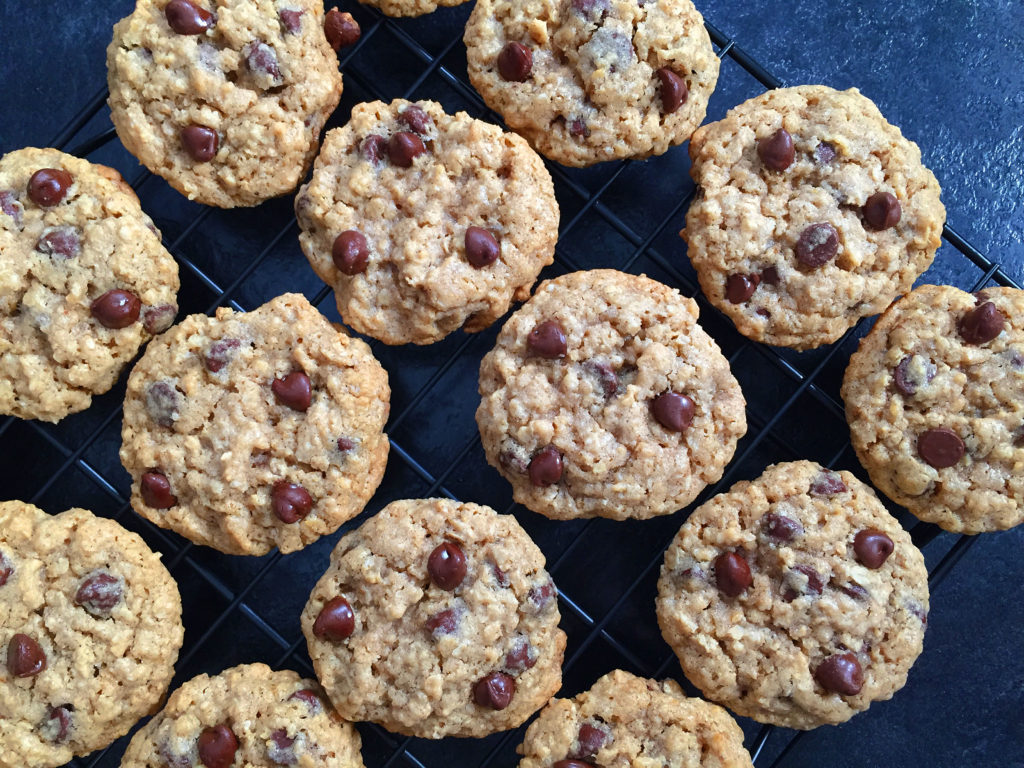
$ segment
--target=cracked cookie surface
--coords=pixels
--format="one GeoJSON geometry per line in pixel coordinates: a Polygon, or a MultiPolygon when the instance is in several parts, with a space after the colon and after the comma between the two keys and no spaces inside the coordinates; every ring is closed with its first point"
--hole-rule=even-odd
{"type": "Polygon", "coordinates": [[[382,430],[389,414],[390,393],[387,375],[365,343],[335,328],[300,294],[285,294],[246,314],[220,307],[215,317],[191,315],[153,343],[130,375],[124,407],[121,461],[132,476],[132,505],[140,515],[193,541],[230,554],[264,554],[275,546],[287,554],[331,532],[360,512],[382,478],[390,446],[382,430]]]}
{"type": "Polygon", "coordinates": [[[491,108],[500,113],[507,124],[526,137],[538,151],[553,160],[569,166],[585,166],[607,160],[660,154],[688,139],[705,115],[708,101],[717,81],[719,66],[701,15],[688,0],[478,0],[465,29],[469,79],[491,108]]]}
{"type": "Polygon", "coordinates": [[[80,508],[52,516],[23,501],[0,501],[0,767],[5,768],[51,768],[110,744],[143,717],[156,710],[172,677],[183,635],[180,598],[176,584],[161,562],[138,535],[80,508]]]}
{"type": "Polygon", "coordinates": [[[439,499],[395,501],[337,543],[329,568],[314,589],[302,614],[302,626],[317,675],[342,717],[376,722],[395,732],[429,738],[448,736],[482,736],[517,726],[547,702],[560,685],[565,636],[560,629],[556,589],[544,567],[544,556],[511,515],[500,515],[488,507],[439,499]]]}
{"type": "Polygon", "coordinates": [[[348,325],[389,344],[431,344],[460,327],[471,333],[487,328],[515,302],[525,300],[541,268],[552,263],[559,219],[552,181],[539,156],[519,137],[462,113],[447,115],[437,103],[399,101],[357,104],[347,125],[328,133],[311,178],[296,197],[296,213],[301,229],[300,244],[315,272],[334,289],[339,311],[348,325]]]}
{"type": "Polygon", "coordinates": [[[0,413],[54,422],[90,406],[93,396],[109,391],[123,368],[151,336],[168,328],[177,312],[178,271],[176,262],[160,243],[160,236],[131,189],[115,170],[51,149],[24,148],[0,157],[0,413]]]}
{"type": "Polygon", "coordinates": [[[575,272],[540,284],[534,296],[508,320],[480,366],[480,404],[475,415],[488,461],[512,484],[516,501],[553,519],[599,516],[617,519],[642,518],[671,513],[691,502],[706,485],[718,481],[746,427],[744,395],[718,347],[697,322],[697,304],[655,280],[611,270],[575,272]]]}
{"type": "Polygon", "coordinates": [[[135,11],[116,25],[107,56],[110,114],[123,145],[147,167],[191,199],[218,207],[251,206],[294,189],[303,177],[317,150],[321,130],[340,99],[343,84],[336,56],[325,37],[323,4],[312,0],[137,0],[135,11]]]}
{"type": "Polygon", "coordinates": [[[666,552],[658,585],[657,616],[664,638],[678,656],[685,674],[709,699],[761,722],[802,729],[843,722],[875,701],[888,699],[905,684],[909,669],[922,650],[929,600],[927,576],[922,555],[900,525],[885,509],[872,490],[848,472],[832,472],[808,460],[772,465],[755,481],[741,482],[694,510],[666,552]]]}
{"type": "Polygon", "coordinates": [[[1024,314],[1024,291],[1010,288],[987,288],[973,295],[951,286],[923,286],[909,293],[883,314],[849,362],[842,389],[853,444],[872,481],[887,495],[919,517],[953,532],[973,533],[1010,528],[1024,521],[1024,314]]]}
{"type": "Polygon", "coordinates": [[[683,236],[706,297],[733,320],[741,334],[760,342],[805,350],[835,341],[859,319],[882,311],[932,263],[946,215],[934,175],[921,164],[920,149],[886,121],[874,104],[855,89],[840,92],[824,86],[799,86],[769,91],[730,110],[723,120],[700,127],[690,142],[691,174],[700,189],[687,213],[683,236]]]}

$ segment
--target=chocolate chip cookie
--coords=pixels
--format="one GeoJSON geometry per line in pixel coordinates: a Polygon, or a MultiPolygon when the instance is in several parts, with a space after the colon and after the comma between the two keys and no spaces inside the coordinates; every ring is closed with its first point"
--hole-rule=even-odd
{"type": "Polygon", "coordinates": [[[342,84],[337,58],[325,36],[323,3],[312,0],[137,0],[134,12],[116,25],[107,56],[110,114],[122,143],[140,162],[191,199],[218,207],[251,206],[294,189],[304,176],[316,152],[321,130],[340,99],[342,84]]]}
{"type": "Polygon", "coordinates": [[[658,584],[657,615],[664,638],[677,654],[687,678],[712,700],[761,722],[802,729],[843,722],[875,701],[888,699],[905,684],[908,671],[922,649],[930,595],[923,558],[897,520],[889,514],[871,489],[847,472],[833,472],[807,460],[773,465],[753,482],[741,482],[694,510],[667,551],[658,584]]]}
{"type": "Polygon", "coordinates": [[[701,15],[688,0],[478,0],[465,29],[469,79],[490,107],[546,157],[569,166],[584,166],[620,158],[642,158],[665,152],[672,146],[686,141],[705,116],[708,101],[717,81],[719,65],[701,15]]]}
{"type": "Polygon", "coordinates": [[[121,763],[121,768],[190,768],[194,766],[225,768],[232,766],[303,766],[328,765],[334,768],[363,768],[358,732],[349,723],[341,722],[325,700],[317,683],[288,670],[273,671],[264,664],[248,664],[230,668],[215,676],[201,675],[185,683],[170,696],[164,709],[133,737],[121,763]]]}
{"type": "Polygon", "coordinates": [[[460,328],[472,333],[488,327],[516,301],[525,300],[540,270],[553,260],[559,217],[551,179],[541,160],[522,139],[460,112],[451,117],[432,101],[357,104],[347,125],[328,133],[310,181],[295,198],[301,246],[316,273],[335,290],[339,311],[348,325],[389,344],[429,344],[460,328]]]}
{"type": "Polygon", "coordinates": [[[385,468],[390,443],[382,430],[388,416],[390,393],[387,376],[365,343],[333,327],[302,295],[285,294],[246,314],[221,307],[214,317],[191,315],[151,345],[130,376],[124,406],[121,461],[132,476],[131,504],[140,515],[193,541],[228,553],[262,555],[275,546],[285,553],[300,549],[359,513],[378,486],[385,468]]]}
{"type": "Polygon", "coordinates": [[[365,4],[376,7],[383,13],[392,17],[415,17],[434,12],[439,8],[456,6],[461,4],[467,0],[359,0],[365,4]]]}
{"type": "Polygon", "coordinates": [[[157,708],[171,679],[183,635],[180,598],[176,584],[159,559],[136,534],[80,508],[52,516],[21,501],[0,501],[0,766],[7,768],[51,768],[108,745],[157,708]]]}
{"type": "Polygon", "coordinates": [[[690,144],[691,173],[700,190],[688,211],[683,236],[704,293],[749,339],[804,350],[835,341],[860,318],[881,312],[931,264],[940,241],[945,212],[934,175],[922,165],[919,148],[885,120],[875,105],[855,89],[840,92],[821,85],[771,90],[732,109],[724,119],[696,130],[690,144]]]}
{"type": "Polygon", "coordinates": [[[733,718],[722,708],[699,699],[686,697],[678,684],[671,680],[657,681],[640,678],[619,669],[599,678],[590,689],[571,699],[553,699],[530,726],[518,751],[523,757],[518,768],[593,768],[599,766],[711,766],[718,768],[752,768],[752,761],[743,746],[743,733],[733,718]]]}
{"type": "Polygon", "coordinates": [[[24,148],[0,157],[0,413],[55,422],[90,405],[93,395],[108,392],[125,366],[149,338],[170,326],[177,312],[178,271],[175,261],[161,245],[159,233],[117,171],[50,149],[24,148]]]}
{"type": "Polygon", "coordinates": [[[886,311],[849,361],[842,389],[853,444],[872,481],[887,495],[919,517],[953,532],[974,533],[1011,528],[1024,519],[1024,291],[1008,288],[989,288],[973,295],[953,287],[925,285],[914,290],[886,311]]]}
{"type": "Polygon", "coordinates": [[[555,586],[544,568],[544,556],[512,516],[498,514],[488,507],[439,499],[394,501],[355,531],[341,538],[332,554],[330,567],[315,587],[302,614],[302,627],[318,677],[342,718],[374,721],[395,732],[423,737],[480,736],[515,727],[546,703],[561,684],[561,665],[566,638],[560,629],[555,586]]]}
{"type": "Polygon", "coordinates": [[[698,305],[677,291],[648,278],[609,270],[575,272],[541,284],[533,298],[508,320],[480,367],[480,401],[476,416],[488,462],[512,483],[515,499],[532,510],[555,519],[599,516],[617,519],[644,518],[671,513],[690,503],[705,486],[718,480],[746,429],[744,397],[719,348],[697,323],[698,305]]]}

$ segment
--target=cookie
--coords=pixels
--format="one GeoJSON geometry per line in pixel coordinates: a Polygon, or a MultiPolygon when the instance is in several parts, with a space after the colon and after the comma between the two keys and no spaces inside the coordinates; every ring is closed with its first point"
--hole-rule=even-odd
{"type": "Polygon", "coordinates": [[[615,519],[644,518],[671,513],[689,504],[705,486],[718,480],[746,429],[744,397],[719,348],[697,323],[698,305],[675,290],[648,278],[609,270],[592,270],[568,274],[541,284],[532,299],[508,320],[480,366],[480,403],[476,415],[487,460],[512,484],[515,500],[532,510],[555,519],[599,516],[615,519]]]}
{"type": "Polygon", "coordinates": [[[732,319],[743,336],[768,344],[808,349],[835,341],[861,318],[881,312],[928,268],[940,243],[945,211],[934,175],[922,165],[919,148],[885,120],[875,105],[855,89],[840,92],[821,85],[775,89],[733,108],[723,120],[700,127],[690,142],[691,174],[700,189],[688,210],[683,235],[705,296],[732,319]]]}
{"type": "Polygon", "coordinates": [[[556,589],[544,567],[544,556],[511,515],[500,515],[488,507],[439,499],[394,501],[355,531],[340,539],[331,556],[330,566],[315,587],[302,614],[302,628],[317,675],[342,718],[373,721],[394,732],[428,738],[484,735],[518,726],[545,703],[561,685],[561,665],[566,639],[560,628],[556,589]]]}
{"type": "Polygon", "coordinates": [[[719,65],[701,15],[688,0],[478,0],[467,24],[465,35],[469,79],[490,107],[501,114],[508,126],[525,136],[540,153],[567,166],[588,166],[601,161],[658,155],[687,140],[705,116],[708,101],[717,81],[719,65]]]}
{"type": "Polygon", "coordinates": [[[294,204],[301,229],[300,244],[315,272],[335,290],[339,312],[350,327],[390,344],[430,344],[461,327],[468,332],[482,331],[508,310],[512,302],[525,300],[540,270],[552,261],[560,216],[552,182],[541,160],[521,138],[460,112],[451,117],[435,102],[397,100],[389,104],[374,102],[354,106],[349,124],[328,133],[310,182],[301,189],[294,204]]]}
{"type": "Polygon", "coordinates": [[[117,171],[50,149],[24,148],[0,157],[0,414],[56,422],[89,406],[93,396],[110,390],[125,365],[150,338],[170,326],[177,312],[178,271],[175,261],[161,245],[159,233],[117,171]]]}
{"type": "Polygon", "coordinates": [[[313,766],[328,765],[334,768],[364,768],[360,753],[361,738],[351,724],[340,721],[324,700],[317,684],[289,670],[273,671],[263,663],[236,666],[213,676],[202,674],[186,682],[170,696],[164,709],[133,737],[121,762],[121,768],[188,768],[192,766],[223,768],[230,766],[313,766]]]}
{"type": "Polygon", "coordinates": [[[458,6],[467,0],[359,0],[364,4],[374,6],[383,13],[392,17],[415,17],[434,12],[439,8],[458,6]]]}
{"type": "Polygon", "coordinates": [[[142,538],[112,521],[77,508],[53,516],[21,501],[0,501],[0,768],[51,768],[110,744],[143,717],[157,710],[171,679],[182,640],[181,603],[176,583],[142,538]]]}
{"type": "Polygon", "coordinates": [[[337,58],[325,36],[323,3],[312,0],[137,0],[134,13],[117,23],[107,53],[110,116],[123,144],[140,162],[190,199],[218,207],[251,206],[294,189],[304,176],[317,150],[320,132],[339,101],[343,86],[337,58]]]}
{"type": "Polygon", "coordinates": [[[590,689],[571,699],[553,699],[530,726],[518,751],[523,757],[518,768],[593,768],[597,766],[705,766],[709,768],[753,768],[750,757],[743,745],[743,733],[731,716],[722,708],[699,699],[686,697],[678,684],[670,680],[659,681],[643,679],[617,669],[598,679],[590,689]]]}
{"type": "Polygon", "coordinates": [[[360,512],[382,479],[390,446],[382,430],[389,414],[390,391],[386,374],[365,343],[333,327],[301,294],[285,294],[246,314],[220,307],[214,317],[191,315],[150,346],[129,377],[124,409],[121,462],[132,476],[131,504],[140,515],[193,541],[230,554],[263,555],[275,546],[288,554],[337,529],[360,512]]]}
{"type": "Polygon", "coordinates": [[[1010,288],[988,288],[973,295],[953,287],[924,285],[909,293],[885,312],[851,358],[841,389],[854,448],[874,483],[882,492],[921,518],[952,532],[971,533],[1006,529],[1024,522],[1024,325],[1024,291],[1010,288]]]}
{"type": "Polygon", "coordinates": [[[663,637],[677,654],[686,677],[710,699],[761,722],[802,729],[843,722],[875,701],[888,699],[905,684],[908,671],[922,649],[929,602],[927,575],[922,554],[870,489],[848,472],[833,472],[807,460],[772,465],[755,481],[738,483],[694,511],[667,550],[658,585],[657,614],[663,637]]]}

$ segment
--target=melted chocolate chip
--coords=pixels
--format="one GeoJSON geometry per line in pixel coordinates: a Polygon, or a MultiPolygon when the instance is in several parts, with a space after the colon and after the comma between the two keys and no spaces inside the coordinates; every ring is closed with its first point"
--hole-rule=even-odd
{"type": "Polygon", "coordinates": [[[737,597],[753,584],[753,580],[749,566],[743,556],[734,552],[725,552],[718,556],[714,562],[716,583],[719,590],[724,594],[730,597],[737,597]]]}
{"type": "Polygon", "coordinates": [[[798,521],[789,517],[773,512],[767,512],[761,519],[761,528],[766,536],[780,542],[787,542],[803,534],[804,530],[802,524],[798,521]]]}
{"type": "Polygon", "coordinates": [[[459,614],[455,609],[451,608],[441,611],[428,618],[425,623],[426,628],[435,638],[441,635],[451,634],[455,633],[458,627],[459,619],[459,614]]]}
{"type": "Polygon", "coordinates": [[[455,542],[447,541],[435,547],[428,559],[427,569],[431,579],[436,586],[447,591],[454,591],[463,581],[467,574],[467,559],[462,549],[455,542]]]}
{"type": "Polygon", "coordinates": [[[759,274],[760,281],[768,285],[777,285],[780,283],[781,279],[777,266],[768,266],[759,274]]]}
{"type": "Polygon", "coordinates": [[[651,403],[651,410],[654,417],[662,426],[669,430],[679,432],[685,431],[692,423],[695,412],[695,405],[693,400],[687,396],[674,392],[666,392],[657,396],[651,403]]]}
{"type": "Polygon", "coordinates": [[[282,378],[273,380],[271,387],[274,396],[278,403],[294,410],[304,412],[310,407],[312,394],[310,378],[302,371],[293,371],[282,378]]]}
{"type": "Polygon", "coordinates": [[[901,207],[897,198],[889,192],[877,192],[869,197],[862,208],[862,214],[866,226],[873,230],[880,231],[894,227],[899,223],[901,216],[901,207]]]}
{"type": "Polygon", "coordinates": [[[829,498],[837,494],[847,492],[848,488],[838,473],[828,470],[823,470],[814,477],[810,484],[809,489],[810,495],[820,497],[829,498]]]}
{"type": "Polygon", "coordinates": [[[72,175],[63,169],[47,168],[38,170],[30,177],[27,190],[29,200],[42,207],[52,207],[57,205],[65,199],[67,192],[73,181],[72,175]]]}
{"type": "Polygon", "coordinates": [[[194,160],[198,162],[207,162],[214,158],[219,148],[219,138],[216,131],[208,127],[194,124],[183,127],[180,133],[182,146],[186,153],[194,160]]]}
{"type": "Polygon", "coordinates": [[[532,53],[527,47],[517,42],[507,42],[497,57],[497,65],[499,73],[504,80],[512,82],[523,82],[529,78],[532,70],[532,53]]]}
{"type": "Polygon", "coordinates": [[[586,17],[596,16],[599,15],[603,17],[610,9],[610,0],[572,0],[572,6],[574,10],[586,17]]]}
{"type": "Polygon", "coordinates": [[[172,492],[168,478],[161,472],[157,470],[150,470],[143,474],[140,481],[140,493],[145,504],[149,507],[155,509],[166,509],[177,505],[177,498],[172,492]]]}
{"type": "Polygon", "coordinates": [[[172,426],[179,416],[181,404],[181,397],[171,382],[167,381],[158,381],[149,385],[146,391],[146,410],[152,420],[160,426],[168,427],[172,426]]]}
{"type": "Polygon", "coordinates": [[[561,478],[563,473],[563,460],[561,455],[553,445],[548,445],[533,456],[528,467],[528,473],[533,485],[537,487],[546,487],[558,482],[561,478]]]}
{"type": "Polygon", "coordinates": [[[815,162],[821,165],[825,165],[831,163],[835,158],[837,153],[833,145],[823,141],[818,144],[814,151],[814,156],[815,162]]]}
{"type": "Polygon", "coordinates": [[[0,550],[0,587],[3,587],[8,581],[14,570],[13,564],[8,560],[4,553],[0,550]]]}
{"type": "Polygon", "coordinates": [[[4,213],[12,218],[16,227],[21,228],[23,217],[23,206],[17,199],[15,192],[12,190],[0,190],[0,212],[4,213]]]}
{"type": "Polygon", "coordinates": [[[274,514],[283,522],[287,524],[293,524],[305,518],[311,512],[313,505],[313,499],[303,486],[282,480],[273,485],[271,493],[271,504],[274,514]]]}
{"type": "Polygon", "coordinates": [[[79,234],[76,228],[68,226],[53,228],[39,238],[35,247],[37,251],[50,256],[57,256],[67,259],[74,258],[80,255],[81,247],[79,234]]]}
{"type": "Polygon", "coordinates": [[[133,324],[138,320],[141,309],[141,301],[133,292],[117,289],[106,292],[91,303],[90,308],[91,315],[102,325],[111,330],[123,329],[133,324]]]}
{"type": "Polygon", "coordinates": [[[585,138],[590,136],[590,130],[584,118],[580,117],[569,119],[568,124],[568,131],[571,136],[577,138],[585,138]]]}
{"type": "Polygon", "coordinates": [[[583,366],[586,370],[597,378],[601,390],[606,398],[609,398],[616,394],[618,387],[618,377],[612,366],[605,362],[599,361],[589,361],[583,366]]]}
{"type": "Polygon", "coordinates": [[[529,353],[548,359],[557,359],[565,357],[567,353],[567,342],[564,330],[557,321],[550,320],[538,324],[529,333],[527,339],[527,349],[529,353]]]}
{"type": "Polygon", "coordinates": [[[271,743],[268,747],[267,754],[271,762],[277,765],[291,765],[297,762],[297,758],[294,748],[295,739],[289,737],[284,729],[276,729],[271,734],[270,739],[271,743]]]}
{"type": "MultiPolygon", "coordinates": [[[[298,34],[301,30],[301,17],[305,14],[303,10],[284,9],[279,11],[279,17],[281,21],[285,34],[298,34]]],[[[330,10],[327,15],[330,15],[330,10]]]]}
{"type": "Polygon", "coordinates": [[[660,81],[660,95],[662,103],[662,113],[667,114],[674,113],[688,99],[688,86],[684,79],[669,68],[659,68],[656,73],[660,81]]]}
{"type": "Polygon", "coordinates": [[[57,707],[51,707],[41,730],[45,738],[52,743],[59,744],[66,742],[72,723],[73,705],[65,704],[57,707]]]}
{"type": "Polygon", "coordinates": [[[143,312],[143,325],[145,330],[149,333],[154,335],[162,332],[166,330],[172,325],[178,310],[177,305],[171,304],[165,304],[146,308],[143,312]]]}
{"type": "Polygon", "coordinates": [[[906,355],[894,369],[893,379],[896,389],[904,395],[912,396],[922,387],[931,382],[936,372],[936,367],[932,362],[918,355],[906,355]]]}
{"type": "Polygon", "coordinates": [[[323,710],[323,703],[318,693],[311,689],[302,689],[295,692],[288,697],[288,700],[297,700],[303,702],[312,713],[317,713],[323,710]]]}
{"type": "Polygon", "coordinates": [[[88,577],[81,583],[74,597],[74,602],[95,616],[102,618],[109,617],[114,607],[123,599],[123,585],[120,579],[104,571],[99,571],[88,577]]]}
{"type": "Polygon", "coordinates": [[[552,768],[596,768],[593,764],[581,760],[573,759],[564,759],[558,761],[553,764],[552,768]]]}
{"type": "Polygon", "coordinates": [[[795,253],[798,261],[803,265],[810,268],[818,268],[835,258],[838,251],[839,240],[837,231],[830,223],[824,222],[811,225],[803,230],[795,246],[795,253]]]}
{"type": "Polygon", "coordinates": [[[546,583],[536,586],[530,588],[527,596],[529,601],[538,612],[550,605],[556,593],[554,584],[550,581],[546,583]]]}
{"type": "Polygon", "coordinates": [[[510,704],[516,690],[516,684],[512,677],[504,673],[494,672],[481,679],[473,686],[473,699],[480,706],[496,710],[503,710],[510,704]]]}
{"type": "Polygon", "coordinates": [[[792,568],[791,575],[785,580],[783,592],[783,599],[787,602],[791,602],[801,595],[821,595],[823,590],[823,582],[819,573],[811,567],[806,565],[797,565],[792,568]],[[801,574],[805,579],[799,577],[792,574],[801,574]]]}
{"type": "Polygon", "coordinates": [[[43,671],[47,665],[47,659],[44,651],[36,641],[24,633],[15,633],[8,644],[7,659],[7,666],[11,675],[20,678],[32,677],[43,671]]]}
{"type": "Polygon", "coordinates": [[[171,0],[165,7],[165,16],[171,29],[178,34],[185,35],[197,35],[203,33],[214,25],[215,21],[213,14],[189,0],[171,0]]]}
{"type": "Polygon", "coordinates": [[[198,751],[199,759],[206,768],[230,768],[234,760],[235,754],[238,748],[238,742],[234,734],[225,723],[203,729],[198,739],[198,751]]]}
{"type": "Polygon", "coordinates": [[[254,74],[270,78],[271,85],[276,86],[284,83],[277,54],[274,48],[262,41],[253,41],[243,47],[241,54],[245,57],[247,69],[254,74]]]}
{"type": "Polygon", "coordinates": [[[986,301],[968,312],[961,318],[958,328],[960,335],[968,344],[977,345],[985,344],[998,336],[1005,326],[1006,318],[991,301],[986,301]]]}
{"type": "Polygon", "coordinates": [[[356,230],[346,230],[337,236],[332,247],[332,260],[336,267],[344,274],[351,276],[365,272],[368,265],[369,253],[368,243],[364,235],[356,230]]]}
{"type": "Polygon", "coordinates": [[[337,447],[339,451],[344,453],[352,450],[357,445],[354,441],[345,437],[339,437],[336,442],[337,447]]]}
{"type": "Polygon", "coordinates": [[[328,601],[321,610],[314,623],[313,630],[315,637],[332,642],[340,642],[353,634],[355,627],[354,612],[348,600],[341,595],[328,601]]]}
{"type": "Polygon", "coordinates": [[[497,563],[490,559],[488,563],[494,575],[495,580],[499,587],[506,588],[510,587],[510,581],[505,571],[500,568],[497,563]]]}
{"type": "Polygon", "coordinates": [[[926,430],[918,437],[917,448],[919,454],[928,464],[937,469],[948,468],[958,463],[965,453],[965,447],[961,438],[951,429],[943,427],[926,430]]]}
{"type": "Polygon", "coordinates": [[[876,529],[866,529],[858,532],[855,536],[853,546],[857,560],[870,569],[877,569],[881,567],[892,553],[895,547],[894,543],[888,535],[876,529]]]}
{"type": "Polygon", "coordinates": [[[340,48],[353,45],[360,39],[361,31],[359,24],[349,12],[341,12],[334,8],[326,13],[324,25],[325,36],[332,48],[337,52],[340,48]]]}
{"type": "Polygon", "coordinates": [[[208,371],[212,373],[216,373],[220,371],[230,362],[241,345],[241,340],[234,338],[225,338],[213,342],[208,349],[204,357],[204,364],[208,371]]]}
{"type": "Polygon", "coordinates": [[[856,600],[862,600],[868,598],[868,591],[858,584],[854,583],[849,584],[839,586],[838,589],[848,596],[856,600]]]}
{"type": "Polygon", "coordinates": [[[830,656],[818,666],[814,673],[815,679],[827,690],[841,695],[852,696],[859,693],[863,684],[863,673],[860,663],[853,653],[843,653],[830,656]]]}
{"type": "Polygon", "coordinates": [[[610,734],[604,730],[584,722],[579,728],[577,738],[577,747],[570,753],[570,757],[576,759],[593,759],[598,752],[608,742],[610,734]]]}
{"type": "Polygon", "coordinates": [[[758,155],[764,165],[769,169],[780,172],[785,170],[794,162],[795,152],[792,137],[785,129],[780,128],[769,136],[763,138],[758,142],[757,149],[758,155]]]}
{"type": "Polygon", "coordinates": [[[751,275],[733,274],[728,276],[726,283],[726,297],[729,302],[733,304],[740,304],[749,300],[756,290],[760,280],[759,275],[751,275]]]}
{"type": "Polygon", "coordinates": [[[506,654],[504,664],[505,667],[510,673],[517,674],[531,668],[536,664],[537,658],[536,652],[525,636],[519,635],[513,643],[512,647],[506,654]]]}
{"type": "Polygon", "coordinates": [[[363,157],[373,164],[380,164],[385,158],[387,150],[387,141],[383,136],[377,135],[370,135],[363,140],[360,146],[360,151],[363,157]]]}
{"type": "Polygon", "coordinates": [[[464,241],[465,245],[466,258],[473,267],[481,269],[493,263],[500,257],[500,246],[497,240],[491,232],[481,227],[472,226],[467,228],[464,241]]]}
{"type": "Polygon", "coordinates": [[[428,130],[432,123],[430,116],[420,107],[416,105],[411,105],[399,114],[399,119],[403,122],[413,131],[418,134],[425,134],[428,130]]]}

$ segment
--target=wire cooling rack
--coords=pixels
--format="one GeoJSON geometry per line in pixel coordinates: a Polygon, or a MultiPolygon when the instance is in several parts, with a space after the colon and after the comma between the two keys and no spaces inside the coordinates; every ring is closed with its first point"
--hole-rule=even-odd
{"type": "MultiPolygon", "coordinates": [[[[192,544],[137,517],[127,503],[130,480],[118,462],[124,379],[86,411],[53,425],[7,418],[0,423],[0,446],[32,461],[5,463],[0,472],[6,493],[56,511],[72,506],[86,506],[140,533],[162,556],[182,591],[186,635],[172,688],[201,672],[215,673],[238,662],[262,661],[313,676],[297,617],[337,538],[393,499],[440,495],[483,503],[516,515],[543,550],[560,592],[561,624],[568,634],[563,695],[574,695],[610,669],[623,668],[648,677],[672,676],[686,685],[672,652],[660,639],[652,604],[662,554],[686,513],[644,522],[548,521],[512,503],[509,485],[485,463],[474,419],[478,362],[492,344],[500,324],[476,336],[458,333],[431,347],[391,348],[369,339],[392,383],[391,455],[385,479],[366,511],[336,534],[286,558],[276,551],[262,558],[232,558],[192,544]]],[[[677,233],[693,192],[685,148],[644,163],[620,161],[588,169],[568,169],[549,163],[563,215],[555,262],[541,277],[604,266],[648,275],[679,288],[700,303],[702,323],[722,347],[747,396],[749,430],[721,481],[701,494],[696,505],[741,479],[756,477],[769,462],[807,458],[864,475],[852,451],[838,391],[847,359],[870,323],[864,320],[831,347],[801,354],[748,342],[701,295],[677,233]]],[[[95,94],[49,145],[123,169],[182,269],[181,314],[212,311],[222,305],[248,311],[285,290],[302,292],[332,320],[339,320],[329,290],[316,279],[299,251],[290,197],[266,203],[257,210],[222,211],[192,204],[136,165],[115,140],[102,92],[95,94]]],[[[452,9],[416,20],[392,21],[373,10],[347,2],[364,29],[360,42],[341,53],[346,95],[328,128],[343,123],[353,103],[374,99],[436,99],[446,107],[500,123],[467,82],[462,32],[469,8],[452,9]]],[[[372,724],[360,724],[367,767],[514,766],[523,728],[483,739],[430,741],[398,737],[372,724]]],[[[710,22],[707,27],[724,66],[707,118],[719,119],[728,107],[782,82],[710,22]]],[[[924,281],[952,283],[971,291],[992,284],[1018,287],[1001,268],[947,226],[944,246],[924,281]]],[[[953,536],[891,507],[926,554],[933,590],[977,539],[953,536]]],[[[802,734],[741,719],[748,747],[757,766],[786,766],[802,734]]],[[[127,736],[106,749],[68,764],[81,768],[118,765],[127,736]]]]}

